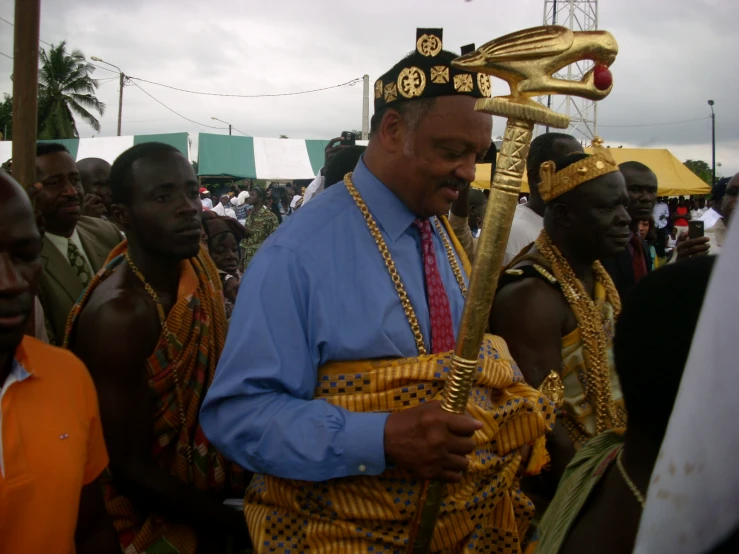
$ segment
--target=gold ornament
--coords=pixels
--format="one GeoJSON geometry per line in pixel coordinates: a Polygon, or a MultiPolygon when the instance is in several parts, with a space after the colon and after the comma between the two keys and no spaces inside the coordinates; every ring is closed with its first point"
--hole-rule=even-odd
{"type": "MultiPolygon", "coordinates": [[[[544,202],[548,202],[572,190],[585,182],[610,173],[619,171],[618,165],[608,149],[595,146],[593,154],[579,161],[572,164],[561,171],[557,171],[556,164],[552,161],[544,162],[540,168],[540,177],[539,192],[544,202]]],[[[603,143],[599,138],[593,141],[596,146],[603,143]]]]}
{"type": "MultiPolygon", "coordinates": [[[[422,333],[416,315],[390,253],[386,243],[379,229],[375,220],[352,181],[352,172],[344,176],[344,181],[348,191],[352,197],[363,216],[370,232],[384,261],[414,336],[419,356],[427,354],[422,333]]],[[[441,228],[439,222],[435,221],[436,227],[442,238],[449,262],[463,296],[466,296],[467,290],[453,250],[441,228]]]]}
{"type": "MultiPolygon", "coordinates": [[[[593,71],[586,74],[579,83],[553,77],[561,69],[582,59],[609,66],[615,61],[618,46],[612,35],[604,31],[575,32],[560,26],[545,26],[525,30],[502,37],[453,61],[452,66],[463,71],[498,76],[510,85],[510,94],[503,97],[477,99],[475,106],[476,111],[508,118],[496,171],[491,182],[489,205],[478,241],[475,259],[459,330],[456,349],[442,395],[442,409],[455,414],[464,414],[476,367],[463,361],[477,358],[497,286],[506,243],[517,204],[534,125],[548,125],[555,128],[568,128],[569,117],[555,112],[536,102],[533,97],[551,94],[562,94],[596,100],[605,98],[612,88],[602,91],[595,87],[593,71]]],[[[409,534],[407,553],[424,554],[429,552],[442,499],[447,484],[435,481],[422,486],[409,534]]]]}
{"type": "Polygon", "coordinates": [[[377,80],[375,84],[375,99],[378,99],[382,97],[383,91],[383,85],[382,80],[377,80]]]}
{"type": "Polygon", "coordinates": [[[403,97],[407,98],[420,97],[426,87],[426,78],[424,72],[417,67],[413,66],[413,67],[403,69],[398,76],[397,82],[400,93],[403,97]]]}
{"type": "MultiPolygon", "coordinates": [[[[612,402],[610,369],[607,344],[604,328],[608,323],[607,319],[585,290],[583,284],[576,276],[566,259],[551,241],[546,231],[542,231],[535,243],[536,248],[549,263],[555,278],[559,283],[564,296],[577,321],[583,348],[583,354],[587,376],[585,386],[587,402],[593,407],[596,421],[596,435],[612,428],[625,426],[625,422],[618,421],[614,412],[612,402]]],[[[610,277],[600,262],[596,261],[593,266],[596,281],[602,285],[606,292],[606,299],[613,308],[615,317],[619,316],[621,305],[619,295],[610,277]]]]}
{"type": "Polygon", "coordinates": [[[462,74],[454,75],[454,86],[456,91],[462,93],[469,92],[473,92],[473,84],[472,75],[467,73],[462,74]]]}
{"type": "Polygon", "coordinates": [[[560,374],[553,369],[538,388],[539,392],[545,394],[554,404],[559,410],[564,404],[564,386],[560,374]]]}
{"type": "Polygon", "coordinates": [[[417,51],[424,56],[429,57],[434,57],[440,53],[442,49],[442,42],[440,38],[434,35],[424,34],[417,41],[417,51]]]}
{"type": "Polygon", "coordinates": [[[397,99],[397,87],[395,83],[391,83],[385,86],[384,91],[385,98],[385,102],[389,103],[397,99]]]}
{"type": "Polygon", "coordinates": [[[445,66],[435,66],[431,68],[431,79],[432,83],[439,84],[444,84],[449,82],[449,67],[445,66]]]}
{"type": "Polygon", "coordinates": [[[478,87],[480,91],[484,96],[490,98],[492,90],[490,79],[490,77],[483,73],[477,73],[477,79],[478,87]]]}
{"type": "Polygon", "coordinates": [[[645,497],[631,479],[623,466],[622,462],[623,446],[618,453],[616,459],[616,463],[620,473],[624,481],[634,495],[637,501],[643,509],[645,506],[645,497]]]}

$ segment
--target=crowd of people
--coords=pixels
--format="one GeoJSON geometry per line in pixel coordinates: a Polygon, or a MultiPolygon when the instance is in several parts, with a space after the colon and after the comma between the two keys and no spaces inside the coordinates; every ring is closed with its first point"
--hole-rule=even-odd
{"type": "MultiPolygon", "coordinates": [[[[716,183],[710,200],[658,197],[660,183],[652,169],[635,161],[618,165],[597,139],[590,155],[567,133],[544,133],[533,139],[525,166],[531,193],[516,209],[466,415],[444,412],[439,401],[459,330],[478,238],[487,223],[487,194],[469,187],[479,161],[495,162],[491,117],[473,109],[477,99],[491,96],[488,76],[454,68],[455,54],[442,49],[441,29],[418,29],[416,49],[376,81],[369,146],[328,145],[324,167],[306,189],[250,183],[212,195],[177,148],[161,143],[138,143],[109,164],[96,158],[76,161],[61,143],[38,143],[36,183],[22,185],[0,170],[0,552],[79,553],[404,552],[424,480],[447,483],[431,552],[627,553],[633,550],[651,476],[668,423],[716,259],[727,239],[739,187],[739,175],[716,183]],[[399,84],[410,70],[425,76],[412,94],[399,84]],[[706,236],[687,236],[689,220],[702,220],[706,236]],[[665,325],[647,326],[657,313],[665,325]]],[[[722,548],[736,548],[736,531],[722,548]]]]}

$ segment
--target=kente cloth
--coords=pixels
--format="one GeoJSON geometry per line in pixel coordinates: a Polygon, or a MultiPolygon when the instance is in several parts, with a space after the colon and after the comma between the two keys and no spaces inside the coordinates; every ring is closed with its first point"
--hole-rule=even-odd
{"type": "MultiPolygon", "coordinates": [[[[578,451],[585,443],[596,435],[596,421],[594,407],[588,402],[585,389],[588,377],[588,370],[586,366],[579,327],[562,338],[561,359],[562,357],[561,376],[564,387],[564,426],[578,451]]],[[[621,389],[613,357],[613,339],[615,328],[615,319],[613,307],[607,302],[605,288],[596,281],[594,295],[594,302],[604,315],[606,322],[603,328],[608,346],[608,361],[610,377],[612,406],[617,428],[625,428],[627,417],[621,389]]]]}
{"type": "Polygon", "coordinates": [[[279,226],[279,222],[276,216],[270,210],[263,206],[262,208],[249,215],[245,223],[245,227],[248,233],[248,237],[241,242],[242,254],[241,266],[240,269],[243,273],[256,252],[262,244],[279,226]]]}
{"type": "MultiPolygon", "coordinates": [[[[533,443],[553,428],[557,411],[546,397],[525,384],[502,339],[487,334],[481,347],[475,383],[468,402],[467,412],[485,425],[475,433],[476,450],[470,455],[471,465],[460,483],[447,486],[431,547],[432,552],[454,553],[461,552],[518,554],[535,508],[519,489],[517,475],[522,464],[521,446],[533,443]]],[[[290,480],[259,474],[254,477],[245,497],[245,516],[256,552],[308,552],[326,554],[388,553],[403,551],[407,545],[410,523],[416,509],[421,482],[404,470],[390,466],[380,476],[359,476],[320,482],[290,480]]],[[[319,370],[315,397],[354,412],[396,412],[439,398],[451,363],[451,352],[440,354],[390,360],[331,362],[319,370]]]]}
{"type": "Polygon", "coordinates": [[[416,219],[414,224],[420,232],[427,300],[429,308],[430,318],[432,353],[439,353],[454,350],[455,346],[455,341],[450,304],[439,270],[435,254],[430,221],[426,219],[416,219]]]}
{"type": "MultiPolygon", "coordinates": [[[[198,416],[203,398],[212,381],[225,338],[226,323],[218,271],[202,246],[197,256],[182,262],[177,299],[166,319],[169,330],[176,338],[176,344],[171,348],[165,336],[161,336],[151,356],[147,359],[146,368],[154,413],[154,442],[152,446],[152,458],[161,467],[177,478],[201,490],[240,496],[245,487],[243,471],[223,458],[210,443],[200,428],[198,416]],[[177,389],[174,375],[175,367],[182,385],[181,394],[185,425],[181,421],[177,389]],[[190,468],[187,458],[188,440],[192,449],[193,462],[190,468]]],[[[197,549],[196,531],[181,523],[167,520],[162,514],[137,512],[131,501],[117,492],[113,475],[107,470],[102,477],[106,508],[112,520],[125,554],[194,554],[197,549]]],[[[96,287],[121,266],[128,244],[125,240],[110,253],[105,265],[95,277],[71,312],[67,327],[65,347],[72,342],[79,315],[96,287]]]]}
{"type": "Polygon", "coordinates": [[[527,550],[527,554],[556,554],[560,549],[589,496],[616,458],[623,446],[623,434],[617,430],[609,430],[593,438],[575,455],[563,474],[555,495],[534,535],[533,540],[527,550]]]}

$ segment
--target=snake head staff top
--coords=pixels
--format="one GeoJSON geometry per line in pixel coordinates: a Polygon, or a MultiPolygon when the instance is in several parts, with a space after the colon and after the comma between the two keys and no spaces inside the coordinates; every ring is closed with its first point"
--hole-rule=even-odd
{"type": "Polygon", "coordinates": [[[455,60],[452,66],[468,71],[487,73],[508,82],[511,92],[509,99],[518,102],[528,103],[530,97],[553,94],[571,95],[594,100],[604,99],[610,92],[613,84],[602,90],[595,86],[594,67],[603,66],[608,67],[615,61],[618,50],[617,41],[608,31],[575,32],[562,26],[541,26],[513,33],[491,41],[476,50],[455,60]],[[579,81],[572,81],[555,78],[554,74],[571,64],[584,60],[592,60],[596,65],[579,81]]]}

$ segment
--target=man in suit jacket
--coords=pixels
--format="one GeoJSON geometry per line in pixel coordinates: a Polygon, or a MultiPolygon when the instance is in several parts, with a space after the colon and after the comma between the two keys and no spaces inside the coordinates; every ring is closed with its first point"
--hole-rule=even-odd
{"type": "Polygon", "coordinates": [[[37,180],[43,185],[36,197],[36,208],[41,212],[45,229],[44,242],[41,255],[44,266],[39,289],[39,297],[44,311],[49,339],[52,344],[62,344],[68,314],[95,272],[101,268],[111,249],[121,241],[120,234],[114,225],[101,219],[81,216],[84,195],[79,173],[73,158],[63,145],[55,143],[38,143],[36,152],[37,180]]]}
{"type": "Polygon", "coordinates": [[[632,237],[626,249],[613,258],[601,260],[602,264],[610,275],[622,300],[638,281],[650,272],[653,262],[648,244],[640,238],[637,230],[639,221],[648,220],[652,217],[658,186],[657,176],[647,166],[639,162],[632,161],[620,164],[619,168],[625,179],[629,195],[628,212],[632,220],[630,226],[632,237]]]}

